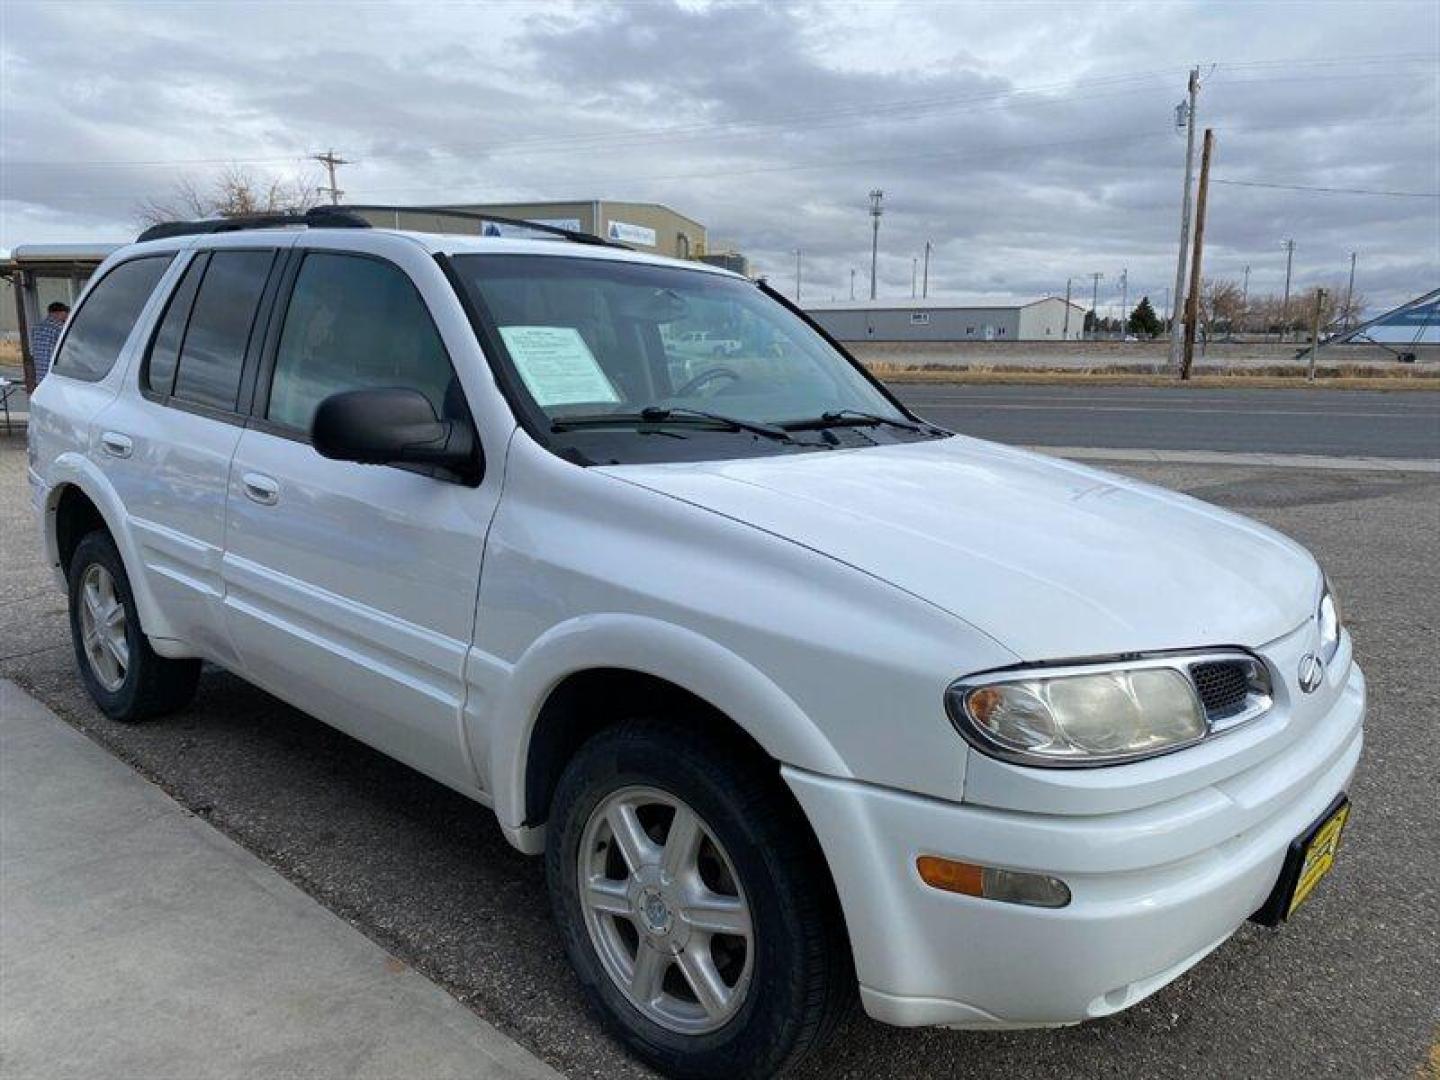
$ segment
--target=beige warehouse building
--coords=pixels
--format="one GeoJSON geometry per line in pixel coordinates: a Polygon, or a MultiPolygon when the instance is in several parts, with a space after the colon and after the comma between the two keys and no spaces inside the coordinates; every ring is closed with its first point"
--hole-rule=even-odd
{"type": "Polygon", "coordinates": [[[475,204],[450,204],[443,208],[418,210],[367,210],[360,213],[378,227],[466,233],[503,232],[505,228],[469,219],[445,216],[444,208],[473,213],[486,213],[579,231],[621,242],[639,251],[680,258],[698,258],[705,253],[706,233],[704,225],[661,204],[599,200],[475,204]]]}

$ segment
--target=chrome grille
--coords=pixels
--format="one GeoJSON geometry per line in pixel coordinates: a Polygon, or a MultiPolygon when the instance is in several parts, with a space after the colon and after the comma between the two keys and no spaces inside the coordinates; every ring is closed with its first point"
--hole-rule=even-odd
{"type": "Polygon", "coordinates": [[[1224,719],[1239,713],[1245,709],[1251,686],[1250,665],[1242,661],[1218,661],[1196,664],[1191,667],[1191,675],[1208,717],[1212,719],[1224,719]]]}
{"type": "Polygon", "coordinates": [[[1199,658],[1188,665],[1188,673],[1205,712],[1207,721],[1212,731],[1224,730],[1252,719],[1268,711],[1273,704],[1271,679],[1265,664],[1256,657],[1221,655],[1199,658]]]}

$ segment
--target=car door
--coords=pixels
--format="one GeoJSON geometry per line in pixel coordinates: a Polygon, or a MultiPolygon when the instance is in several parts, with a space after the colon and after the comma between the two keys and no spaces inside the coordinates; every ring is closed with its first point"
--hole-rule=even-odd
{"type": "MultiPolygon", "coordinates": [[[[451,359],[455,346],[474,352],[474,341],[446,343],[412,274],[392,259],[363,251],[298,250],[256,389],[252,423],[241,436],[230,470],[224,567],[226,619],[250,677],[286,700],[447,783],[474,792],[477,783],[463,744],[464,665],[472,634],[484,539],[499,491],[501,469],[488,468],[479,484],[410,468],[366,465],[324,459],[311,447],[308,431],[316,407],[330,393],[370,387],[409,387],[423,392],[439,415],[468,415],[466,400],[451,359]]],[[[411,245],[396,256],[410,255],[427,286],[457,304],[435,265],[411,245]]]]}
{"type": "Polygon", "coordinates": [[[251,242],[192,253],[137,366],[139,394],[128,388],[99,419],[98,443],[108,474],[126,508],[144,573],[172,638],[195,652],[231,667],[237,662],[221,613],[221,564],[229,467],[245,421],[239,405],[247,364],[257,357],[267,293],[277,287],[280,244],[251,242]]]}

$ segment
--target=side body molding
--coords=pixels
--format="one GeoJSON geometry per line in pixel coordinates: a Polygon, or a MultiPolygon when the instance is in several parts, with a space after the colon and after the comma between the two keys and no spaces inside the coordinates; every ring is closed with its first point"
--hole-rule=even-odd
{"type": "Polygon", "coordinates": [[[493,796],[496,813],[508,838],[523,850],[537,852],[544,846],[540,830],[522,828],[525,816],[525,780],[530,741],[540,712],[551,692],[571,673],[600,668],[614,668],[649,674],[682,687],[735,720],[773,757],[819,774],[848,778],[851,772],[833,745],[793,700],[762,672],[728,649],[684,627],[645,616],[622,614],[585,615],[559,624],[535,640],[514,666],[472,649],[465,671],[470,690],[465,717],[468,740],[479,774],[493,796]]]}

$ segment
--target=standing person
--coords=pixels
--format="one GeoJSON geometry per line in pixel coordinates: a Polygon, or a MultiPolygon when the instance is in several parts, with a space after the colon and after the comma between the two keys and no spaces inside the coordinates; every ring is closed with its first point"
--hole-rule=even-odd
{"type": "Polygon", "coordinates": [[[30,339],[35,378],[37,384],[48,374],[55,346],[70,312],[69,306],[62,301],[53,301],[47,307],[47,317],[32,329],[30,339]]]}

